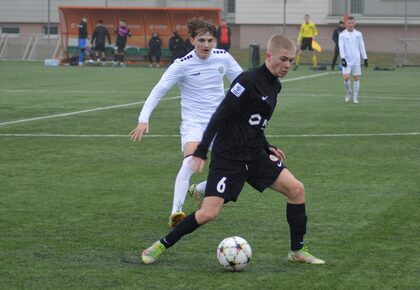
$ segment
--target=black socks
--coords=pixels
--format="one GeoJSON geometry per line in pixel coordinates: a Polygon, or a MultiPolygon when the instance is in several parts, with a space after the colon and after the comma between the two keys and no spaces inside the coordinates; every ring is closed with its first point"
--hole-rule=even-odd
{"type": "Polygon", "coordinates": [[[289,224],[290,231],[291,245],[291,250],[294,251],[300,250],[303,246],[304,242],[303,241],[303,236],[305,235],[306,231],[307,217],[305,211],[305,204],[293,204],[287,203],[286,216],[287,214],[287,220],[289,224]]]}
{"type": "Polygon", "coordinates": [[[197,221],[195,217],[195,212],[193,212],[182,220],[169,234],[159,241],[166,247],[164,248],[168,248],[172,246],[177,242],[184,236],[196,230],[196,229],[201,226],[197,223],[197,221]]]}

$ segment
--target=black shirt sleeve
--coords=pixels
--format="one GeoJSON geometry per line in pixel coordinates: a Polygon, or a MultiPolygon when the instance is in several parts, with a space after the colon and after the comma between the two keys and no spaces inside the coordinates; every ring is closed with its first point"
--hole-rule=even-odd
{"type": "Polygon", "coordinates": [[[244,74],[241,74],[232,84],[230,88],[225,97],[211,118],[203,135],[202,141],[201,141],[193,155],[202,159],[206,161],[209,147],[214,138],[227,119],[231,118],[234,115],[240,110],[242,100],[247,98],[250,89],[246,87],[248,83],[244,74]]]}

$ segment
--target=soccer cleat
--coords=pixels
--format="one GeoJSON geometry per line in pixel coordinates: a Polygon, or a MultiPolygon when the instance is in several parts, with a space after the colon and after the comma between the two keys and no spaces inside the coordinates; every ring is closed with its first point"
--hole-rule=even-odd
{"type": "Polygon", "coordinates": [[[200,192],[196,190],[196,184],[192,184],[189,188],[188,190],[188,194],[195,200],[196,204],[196,208],[198,209],[200,208],[204,197],[203,193],[200,192]]]}
{"type": "Polygon", "coordinates": [[[180,211],[179,211],[170,215],[168,225],[169,228],[173,228],[185,218],[185,213],[180,211]]]}
{"type": "Polygon", "coordinates": [[[156,262],[157,258],[166,250],[165,246],[159,241],[157,241],[151,246],[144,250],[141,255],[142,259],[145,264],[151,264],[155,262],[156,262]]]}
{"type": "Polygon", "coordinates": [[[353,102],[354,104],[358,104],[360,102],[356,99],[354,99],[353,102]]]}
{"type": "Polygon", "coordinates": [[[295,251],[290,251],[288,254],[288,260],[291,262],[297,262],[309,264],[314,264],[318,265],[325,264],[325,261],[322,260],[315,257],[308,252],[308,248],[304,246],[302,249],[295,251]]]}
{"type": "Polygon", "coordinates": [[[345,102],[348,103],[351,99],[351,93],[349,94],[350,93],[346,94],[345,98],[345,102]]]}

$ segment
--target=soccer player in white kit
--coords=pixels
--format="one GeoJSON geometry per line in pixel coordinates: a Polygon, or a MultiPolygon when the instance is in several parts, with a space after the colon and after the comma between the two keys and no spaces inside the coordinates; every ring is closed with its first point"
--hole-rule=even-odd
{"type": "Polygon", "coordinates": [[[354,28],[355,24],[355,20],[353,16],[349,16],[347,22],[345,30],[339,34],[339,48],[342,65],[342,70],[346,91],[345,102],[352,100],[353,103],[357,104],[360,85],[361,67],[361,56],[364,60],[364,65],[366,69],[368,66],[368,60],[362,35],[362,33],[354,28]],[[353,75],[353,92],[351,88],[350,73],[353,75]]]}
{"type": "MultiPolygon", "coordinates": [[[[182,148],[184,159],[175,181],[173,203],[168,226],[173,227],[185,217],[182,207],[184,203],[193,171],[191,164],[192,155],[202,138],[203,133],[212,115],[225,96],[223,79],[225,75],[232,82],[243,70],[232,56],[224,50],[213,48],[216,32],[215,25],[200,18],[194,18],[188,22],[188,31],[190,40],[195,49],[182,58],[177,59],[167,69],[148,97],[139,115],[137,127],[131,131],[130,136],[133,141],[139,141],[145,133],[149,133],[149,117],[160,100],[177,82],[181,93],[181,124],[180,129],[182,148]]],[[[205,180],[189,190],[204,194],[206,182],[205,180]]]]}

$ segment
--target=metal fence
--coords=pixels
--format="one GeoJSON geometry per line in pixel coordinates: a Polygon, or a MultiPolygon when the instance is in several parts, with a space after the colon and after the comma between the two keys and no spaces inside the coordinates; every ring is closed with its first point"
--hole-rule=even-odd
{"type": "Polygon", "coordinates": [[[339,16],[345,13],[369,17],[420,17],[420,0],[330,0],[330,16],[339,16]]]}

